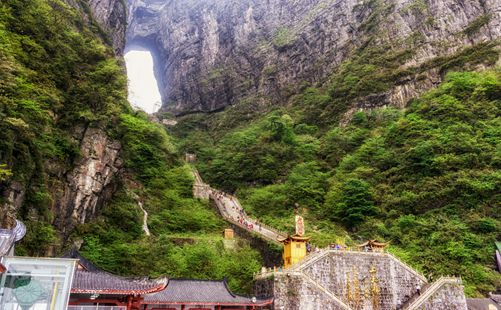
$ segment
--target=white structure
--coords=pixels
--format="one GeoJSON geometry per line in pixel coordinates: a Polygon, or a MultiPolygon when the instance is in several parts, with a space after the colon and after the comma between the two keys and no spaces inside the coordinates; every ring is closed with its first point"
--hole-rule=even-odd
{"type": "Polygon", "coordinates": [[[71,286],[76,266],[77,260],[71,259],[34,258],[26,257],[9,257],[7,256],[2,258],[2,263],[7,270],[1,274],[0,285],[0,309],[5,310],[57,310],[66,309],[68,303],[71,286]]]}

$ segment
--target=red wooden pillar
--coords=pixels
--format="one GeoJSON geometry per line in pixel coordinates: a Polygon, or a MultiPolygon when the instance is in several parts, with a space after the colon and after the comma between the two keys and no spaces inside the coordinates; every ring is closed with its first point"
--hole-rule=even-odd
{"type": "Polygon", "coordinates": [[[132,300],[131,296],[128,296],[127,299],[127,310],[132,310],[132,300]]]}
{"type": "Polygon", "coordinates": [[[181,305],[181,310],[185,310],[185,305],[183,305],[185,304],[181,305]]]}

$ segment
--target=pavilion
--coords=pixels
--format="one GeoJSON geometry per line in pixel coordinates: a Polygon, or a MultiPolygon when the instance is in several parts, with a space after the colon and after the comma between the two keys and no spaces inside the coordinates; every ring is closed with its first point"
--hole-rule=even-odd
{"type": "Polygon", "coordinates": [[[358,247],[362,250],[364,250],[374,252],[384,252],[384,250],[389,244],[390,243],[386,243],[380,242],[376,240],[369,240],[366,242],[358,245],[358,247]]]}

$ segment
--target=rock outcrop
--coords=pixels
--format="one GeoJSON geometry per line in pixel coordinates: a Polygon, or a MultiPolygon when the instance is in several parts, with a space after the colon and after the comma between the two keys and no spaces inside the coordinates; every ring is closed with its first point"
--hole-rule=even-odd
{"type": "Polygon", "coordinates": [[[110,199],[117,185],[116,180],[117,174],[122,166],[122,162],[120,156],[121,145],[119,141],[111,140],[102,129],[96,128],[82,128],[82,136],[80,144],[81,159],[75,163],[75,167],[65,175],[62,191],[56,195],[54,207],[56,216],[55,224],[59,231],[65,235],[69,234],[76,225],[87,222],[95,216],[96,216],[102,205],[110,199]]]}
{"type": "Polygon", "coordinates": [[[125,0],[88,0],[88,4],[92,13],[93,17],[99,24],[110,38],[116,54],[122,55],[125,44],[125,37],[127,22],[127,10],[125,0]]]}
{"type": "Polygon", "coordinates": [[[47,216],[47,210],[51,215],[52,223],[65,241],[76,225],[88,222],[97,216],[102,207],[111,199],[119,184],[118,179],[122,166],[121,151],[121,142],[110,139],[104,129],[80,125],[74,128],[72,132],[76,143],[80,145],[80,156],[73,162],[63,163],[57,158],[46,158],[44,165],[44,177],[47,182],[48,196],[39,197],[40,201],[34,202],[32,197],[30,201],[25,201],[27,191],[38,191],[37,186],[31,187],[30,181],[25,184],[15,181],[3,185],[0,189],[4,198],[0,210],[0,228],[12,228],[15,224],[15,220],[21,213],[28,221],[38,221],[41,216],[47,216]],[[26,203],[33,206],[33,208],[26,208],[26,203]],[[46,212],[42,210],[47,206],[46,212]]]}
{"type": "Polygon", "coordinates": [[[13,181],[9,186],[4,189],[1,197],[4,197],[5,201],[0,209],[0,229],[13,229],[16,224],[16,220],[18,211],[24,200],[25,194],[26,192],[24,187],[19,182],[13,181]]]}
{"type": "MultiPolygon", "coordinates": [[[[375,42],[395,50],[404,49],[412,50],[412,56],[401,63],[401,68],[419,67],[426,63],[431,64],[419,78],[413,75],[404,76],[397,81],[395,87],[377,97],[377,105],[391,104],[403,107],[411,99],[441,81],[442,76],[431,61],[436,58],[455,54],[462,49],[482,42],[498,40],[501,36],[501,2],[494,0],[457,1],[453,0],[394,0],[388,1],[370,0],[251,0],[247,1],[217,0],[198,1],[194,0],[129,0],[129,40],[146,40],[155,45],[160,53],[162,77],[166,82],[163,88],[163,110],[179,114],[201,111],[216,111],[250,96],[256,104],[264,101],[279,104],[308,84],[323,83],[358,49],[375,42]]],[[[355,106],[372,105],[370,98],[362,98],[355,106]]]]}

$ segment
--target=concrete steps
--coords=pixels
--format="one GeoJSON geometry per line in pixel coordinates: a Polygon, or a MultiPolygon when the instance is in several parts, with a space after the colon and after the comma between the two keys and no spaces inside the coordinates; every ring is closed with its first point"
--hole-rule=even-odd
{"type": "Polygon", "coordinates": [[[425,286],[422,291],[420,295],[416,295],[404,304],[400,309],[403,310],[416,310],[420,308],[423,304],[440,289],[447,284],[461,284],[461,279],[452,277],[442,277],[430,285],[425,286]]]}
{"type": "Polygon", "coordinates": [[[213,188],[209,185],[205,183],[196,169],[192,166],[192,173],[194,177],[193,193],[196,198],[204,199],[208,199],[214,202],[221,216],[228,222],[239,227],[244,230],[273,243],[278,244],[282,244],[277,240],[285,238],[287,234],[279,231],[252,218],[245,214],[244,210],[237,198],[233,196],[213,188]]]}

